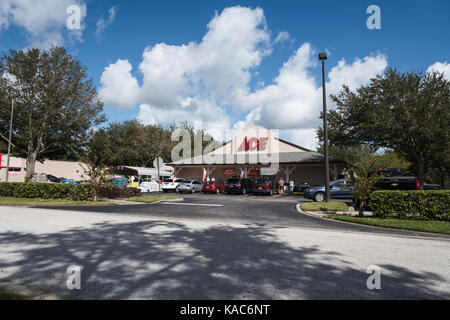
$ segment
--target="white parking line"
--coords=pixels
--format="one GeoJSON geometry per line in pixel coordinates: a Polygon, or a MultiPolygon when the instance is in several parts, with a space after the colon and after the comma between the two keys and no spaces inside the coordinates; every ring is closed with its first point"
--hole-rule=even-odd
{"type": "Polygon", "coordinates": [[[177,205],[194,206],[206,206],[217,207],[221,207],[224,205],[218,204],[210,204],[192,203],[187,203],[169,202],[161,202],[160,204],[177,205]]]}

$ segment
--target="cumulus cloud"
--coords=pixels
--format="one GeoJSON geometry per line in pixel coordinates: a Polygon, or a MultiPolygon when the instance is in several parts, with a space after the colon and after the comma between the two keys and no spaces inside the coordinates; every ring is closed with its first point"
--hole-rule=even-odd
{"type": "Polygon", "coordinates": [[[264,56],[270,53],[270,35],[267,29],[263,12],[260,8],[253,9],[240,7],[225,8],[221,14],[217,13],[208,25],[208,31],[200,43],[192,42],[178,46],[161,43],[145,48],[139,70],[142,75],[142,86],[137,86],[137,79],[131,72],[131,66],[120,60],[106,68],[102,76],[100,93],[105,103],[121,108],[134,107],[136,103],[140,104],[140,120],[159,121],[169,120],[177,122],[191,119],[193,114],[199,120],[203,120],[208,128],[215,128],[229,126],[229,120],[224,106],[233,92],[247,87],[251,79],[251,69],[259,65],[264,56]],[[131,81],[132,85],[124,85],[131,81]]]}
{"type": "MultiPolygon", "coordinates": [[[[290,129],[302,128],[307,129],[313,129],[319,125],[319,115],[322,108],[322,87],[316,84],[321,81],[310,74],[310,69],[316,67],[315,52],[309,43],[304,43],[283,66],[279,71],[279,75],[274,80],[272,84],[249,94],[244,94],[237,98],[237,105],[249,111],[244,121],[236,123],[237,127],[255,124],[271,128],[290,129]]],[[[377,74],[383,71],[387,66],[387,58],[383,55],[366,57],[362,60],[357,58],[351,65],[342,60],[328,72],[327,92],[333,94],[338,93],[344,84],[348,85],[352,91],[362,85],[366,84],[377,74]]]]}
{"type": "MultiPolygon", "coordinates": [[[[280,129],[282,135],[307,147],[315,147],[315,129],[320,123],[319,116],[322,105],[322,95],[321,80],[314,77],[318,67],[316,53],[309,43],[303,43],[281,67],[277,76],[269,84],[259,83],[253,90],[250,85],[252,77],[264,57],[270,54],[275,43],[289,39],[288,33],[279,33],[275,40],[271,40],[270,32],[267,28],[263,11],[258,8],[231,7],[216,15],[209,23],[207,32],[200,42],[192,42],[182,45],[156,44],[145,49],[138,70],[142,80],[140,85],[131,65],[127,60],[119,60],[105,69],[102,76],[100,93],[105,103],[120,108],[133,108],[139,104],[139,119],[148,123],[160,123],[201,120],[209,133],[231,129],[238,129],[248,125],[259,125],[271,129],[280,129]]],[[[337,93],[345,83],[352,89],[364,84],[387,67],[387,58],[381,54],[354,60],[351,64],[342,59],[328,74],[328,93],[337,93]]]]}
{"type": "Polygon", "coordinates": [[[346,63],[345,59],[340,60],[337,66],[333,67],[328,74],[329,82],[327,85],[327,89],[330,94],[337,94],[342,88],[343,84],[347,85],[352,92],[362,85],[368,84],[375,75],[385,70],[388,64],[387,57],[383,54],[379,54],[375,56],[369,56],[362,59],[357,58],[353,63],[349,64],[346,63]]]}
{"type": "Polygon", "coordinates": [[[448,80],[450,81],[450,64],[446,62],[440,63],[442,62],[436,62],[427,69],[427,72],[430,73],[434,71],[436,71],[440,73],[444,73],[444,77],[448,80]]]}
{"type": "Polygon", "coordinates": [[[111,25],[115,18],[117,10],[117,8],[113,6],[109,9],[108,14],[108,19],[106,20],[102,17],[100,17],[97,21],[95,34],[98,41],[102,40],[104,30],[110,25],[111,25]]]}
{"type": "Polygon", "coordinates": [[[131,75],[132,67],[128,60],[119,60],[116,63],[112,64],[105,68],[100,80],[102,84],[99,94],[105,104],[113,105],[120,109],[125,109],[134,107],[139,98],[140,90],[137,79],[131,75]]]}
{"type": "Polygon", "coordinates": [[[86,14],[86,6],[83,0],[2,0],[0,3],[0,32],[4,31],[12,25],[22,28],[26,31],[29,44],[36,47],[47,48],[51,46],[64,44],[64,36],[81,41],[82,32],[84,27],[82,23],[80,30],[69,30],[66,26],[66,22],[69,16],[66,11],[70,5],[77,5],[80,9],[82,22],[86,14]]]}

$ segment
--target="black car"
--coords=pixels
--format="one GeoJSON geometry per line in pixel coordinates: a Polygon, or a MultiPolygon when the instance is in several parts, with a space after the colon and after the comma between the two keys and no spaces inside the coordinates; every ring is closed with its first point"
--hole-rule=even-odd
{"type": "Polygon", "coordinates": [[[252,191],[253,185],[253,181],[247,178],[229,178],[225,184],[225,187],[224,192],[229,194],[232,193],[236,193],[247,194],[247,193],[252,191]]]}

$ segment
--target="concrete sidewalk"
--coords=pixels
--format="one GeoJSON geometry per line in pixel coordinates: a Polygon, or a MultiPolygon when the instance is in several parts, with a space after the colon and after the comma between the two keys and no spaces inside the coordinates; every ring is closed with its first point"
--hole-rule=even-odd
{"type": "Polygon", "coordinates": [[[217,223],[85,212],[7,207],[0,207],[0,284],[8,284],[10,288],[26,288],[27,293],[43,297],[83,299],[439,299],[450,299],[450,241],[403,238],[393,236],[283,227],[263,227],[253,224],[217,223]],[[67,277],[66,270],[71,265],[82,266],[81,290],[69,290],[66,286],[67,277]],[[367,269],[371,264],[381,267],[381,290],[367,290],[367,269]]]}

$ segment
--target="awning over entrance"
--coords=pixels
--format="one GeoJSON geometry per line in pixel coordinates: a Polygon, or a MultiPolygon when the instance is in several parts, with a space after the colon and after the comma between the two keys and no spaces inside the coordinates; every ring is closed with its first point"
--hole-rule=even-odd
{"type": "MultiPolygon", "coordinates": [[[[158,174],[158,169],[154,168],[139,167],[129,166],[118,166],[110,169],[109,170],[113,172],[115,174],[126,176],[157,176],[158,174]]],[[[167,171],[163,170],[159,170],[159,175],[165,177],[170,177],[171,173],[167,171]]]]}

